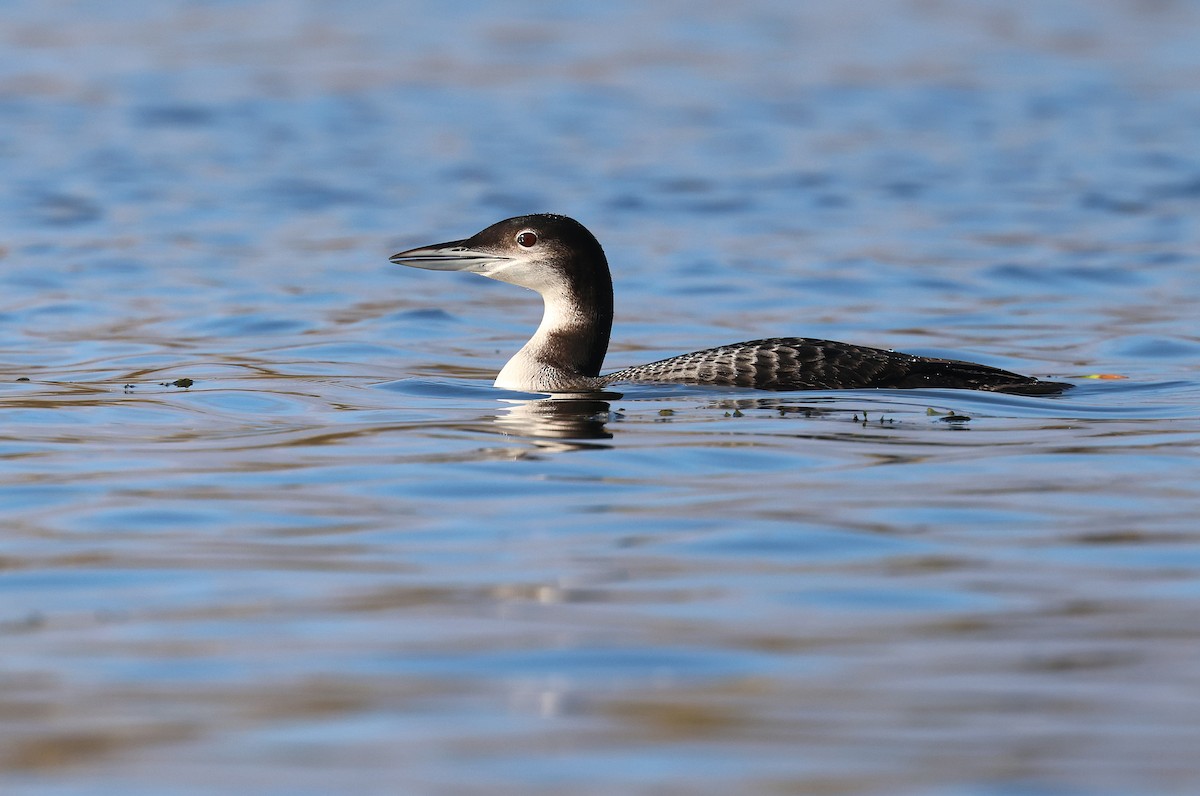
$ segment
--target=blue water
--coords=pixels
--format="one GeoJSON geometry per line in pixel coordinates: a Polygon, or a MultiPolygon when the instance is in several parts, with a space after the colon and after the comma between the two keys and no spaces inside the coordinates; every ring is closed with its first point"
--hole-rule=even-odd
{"type": "Polygon", "coordinates": [[[1200,242],[1199,7],[1192,3],[980,2],[549,4],[307,2],[32,3],[4,2],[0,35],[0,790],[9,795],[774,793],[981,796],[1200,792],[1200,530],[1200,242]],[[542,210],[574,215],[599,236],[613,266],[618,305],[609,368],[769,334],[814,336],[966,359],[1077,384],[1060,398],[935,390],[794,393],[637,386],[610,400],[548,403],[491,388],[491,379],[540,318],[535,295],[471,276],[395,268],[386,259],[401,248],[466,236],[503,217],[542,210]]]}

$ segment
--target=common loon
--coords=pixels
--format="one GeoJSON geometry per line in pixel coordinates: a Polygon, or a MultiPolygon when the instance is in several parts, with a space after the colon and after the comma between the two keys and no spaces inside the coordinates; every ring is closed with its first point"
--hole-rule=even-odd
{"type": "Polygon", "coordinates": [[[416,248],[391,256],[392,263],[432,270],[471,272],[536,291],[544,300],[544,317],[532,338],[505,365],[495,381],[496,388],[539,393],[599,392],[616,383],[677,383],[732,386],[781,391],[792,390],[870,388],[957,388],[1037,395],[1059,393],[1072,385],[1046,381],[970,362],[926,357],[820,339],[785,337],[734,343],[600,375],[610,336],[613,313],[612,283],[606,257],[596,238],[579,222],[561,215],[535,214],[510,218],[490,226],[467,239],[416,248]]]}

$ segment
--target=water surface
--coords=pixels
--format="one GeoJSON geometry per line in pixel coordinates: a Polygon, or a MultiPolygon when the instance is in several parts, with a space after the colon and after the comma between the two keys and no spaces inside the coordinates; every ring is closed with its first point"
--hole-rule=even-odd
{"type": "Polygon", "coordinates": [[[822,8],[766,0],[747,4],[611,4],[591,10],[538,3],[7,3],[0,42],[0,616],[0,790],[19,794],[418,793],[1192,794],[1200,788],[1200,633],[1198,233],[1200,206],[1198,9],[1189,3],[871,3],[822,8]],[[638,386],[611,400],[550,403],[492,389],[490,380],[539,320],[536,296],[476,277],[394,268],[386,257],[402,248],[466,236],[503,217],[542,210],[575,215],[601,237],[613,265],[618,301],[610,368],[742,339],[803,334],[978,361],[1078,385],[1056,399],[935,390],[780,394],[638,386]]]}

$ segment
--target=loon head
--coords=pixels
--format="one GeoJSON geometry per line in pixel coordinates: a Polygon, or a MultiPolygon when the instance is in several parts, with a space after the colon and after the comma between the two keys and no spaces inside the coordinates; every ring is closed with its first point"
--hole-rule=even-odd
{"type": "Polygon", "coordinates": [[[536,291],[545,297],[558,293],[587,295],[590,284],[598,282],[611,285],[606,259],[598,241],[582,224],[566,216],[550,214],[534,214],[511,218],[494,224],[466,239],[416,248],[393,255],[390,262],[430,270],[469,272],[536,291]]]}
{"type": "Polygon", "coordinates": [[[471,272],[538,292],[543,298],[546,312],[536,334],[505,367],[496,382],[498,386],[531,391],[554,391],[553,386],[578,388],[581,379],[597,377],[607,349],[613,314],[612,282],[605,255],[598,241],[583,225],[567,216],[535,213],[498,222],[465,239],[416,248],[391,256],[393,263],[430,270],[471,272]]]}

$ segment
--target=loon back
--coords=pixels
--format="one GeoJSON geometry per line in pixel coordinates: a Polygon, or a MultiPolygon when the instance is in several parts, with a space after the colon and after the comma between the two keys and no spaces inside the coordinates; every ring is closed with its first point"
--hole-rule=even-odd
{"type": "Polygon", "coordinates": [[[1033,395],[1058,394],[1071,385],[1044,381],[988,366],[962,361],[918,356],[833,341],[809,338],[771,338],[724,345],[622,370],[603,377],[605,385],[627,382],[677,383],[725,385],[780,391],[869,388],[944,388],[984,390],[1033,395]]]}
{"type": "Polygon", "coordinates": [[[731,344],[683,355],[601,376],[600,371],[608,346],[613,314],[612,284],[606,257],[594,236],[578,222],[561,215],[539,214],[508,218],[465,239],[408,250],[390,257],[394,263],[432,270],[467,271],[534,290],[544,298],[544,316],[534,335],[497,375],[496,386],[517,391],[554,393],[599,391],[616,383],[642,382],[734,386],[770,390],[882,388],[954,388],[1051,395],[1071,387],[969,362],[922,357],[832,341],[804,338],[774,338],[731,344]]]}

